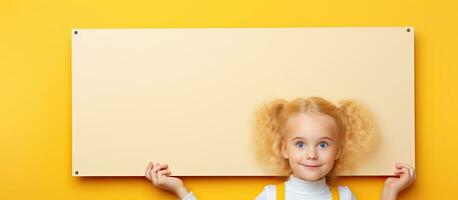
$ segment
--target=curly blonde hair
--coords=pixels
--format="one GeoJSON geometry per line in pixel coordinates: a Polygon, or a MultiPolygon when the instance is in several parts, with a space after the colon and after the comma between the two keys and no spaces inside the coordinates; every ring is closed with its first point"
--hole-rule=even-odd
{"type": "Polygon", "coordinates": [[[354,100],[341,100],[336,105],[323,98],[314,96],[307,98],[297,98],[291,101],[283,99],[275,99],[268,103],[261,105],[254,114],[253,121],[253,140],[257,161],[261,163],[267,170],[276,174],[287,175],[289,176],[292,172],[288,160],[283,157],[281,151],[281,146],[286,134],[286,122],[293,114],[314,112],[324,114],[330,116],[335,120],[339,136],[339,144],[341,148],[341,156],[336,160],[332,170],[326,175],[328,184],[334,184],[337,177],[335,172],[347,172],[351,170],[357,157],[362,155],[371,151],[375,145],[376,137],[376,129],[374,121],[369,112],[361,103],[354,100]]]}

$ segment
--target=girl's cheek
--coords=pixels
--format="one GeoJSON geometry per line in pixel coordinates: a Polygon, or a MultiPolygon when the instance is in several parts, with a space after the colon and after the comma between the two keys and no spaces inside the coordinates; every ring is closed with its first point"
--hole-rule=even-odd
{"type": "Polygon", "coordinates": [[[293,151],[292,155],[289,156],[295,161],[299,161],[303,159],[303,157],[305,157],[305,155],[303,155],[303,153],[299,151],[293,151]]]}
{"type": "Polygon", "coordinates": [[[335,157],[336,153],[336,151],[332,149],[328,149],[324,151],[321,154],[321,155],[323,159],[324,160],[329,161],[333,161],[335,157]]]}

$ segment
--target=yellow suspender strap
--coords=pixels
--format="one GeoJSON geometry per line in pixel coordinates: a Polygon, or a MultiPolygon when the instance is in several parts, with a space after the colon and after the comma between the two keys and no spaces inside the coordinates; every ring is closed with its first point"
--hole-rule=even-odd
{"type": "Polygon", "coordinates": [[[331,186],[330,188],[332,196],[332,200],[339,200],[340,198],[340,197],[337,186],[331,186]]]}
{"type": "Polygon", "coordinates": [[[278,183],[276,186],[276,200],[285,200],[285,187],[284,182],[280,182],[282,183],[278,183]]]}
{"type": "MultiPolygon", "coordinates": [[[[276,184],[276,200],[285,200],[285,187],[284,182],[283,182],[276,184]]],[[[330,187],[330,188],[332,196],[332,200],[339,200],[340,198],[340,197],[337,186],[334,186],[330,187]]]]}

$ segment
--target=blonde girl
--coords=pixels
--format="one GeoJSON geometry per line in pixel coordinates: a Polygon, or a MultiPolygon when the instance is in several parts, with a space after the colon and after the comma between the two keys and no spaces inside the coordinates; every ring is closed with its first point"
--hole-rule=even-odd
{"type": "MultiPolygon", "coordinates": [[[[275,185],[268,185],[257,195],[256,200],[281,199],[293,200],[306,199],[326,200],[334,199],[352,200],[356,198],[348,187],[335,185],[337,171],[350,170],[355,160],[364,153],[369,151],[374,144],[375,136],[375,130],[371,120],[361,105],[352,100],[344,100],[334,104],[320,97],[311,97],[307,98],[299,98],[289,101],[282,99],[277,99],[261,106],[254,115],[253,140],[256,148],[255,152],[259,162],[265,166],[266,170],[285,175],[287,179],[275,185]]],[[[196,199],[193,193],[188,191],[180,179],[172,176],[167,164],[156,164],[149,162],[144,176],[152,182],[154,186],[173,192],[181,199],[192,200],[196,199]]],[[[382,200],[391,200],[396,199],[397,195],[415,180],[415,171],[411,166],[396,162],[394,176],[386,179],[381,196],[382,200]]]]}

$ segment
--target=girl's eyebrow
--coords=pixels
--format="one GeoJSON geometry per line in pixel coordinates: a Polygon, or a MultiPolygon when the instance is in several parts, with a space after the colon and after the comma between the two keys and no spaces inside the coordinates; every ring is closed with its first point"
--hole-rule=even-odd
{"type": "MultiPolygon", "coordinates": [[[[321,137],[320,140],[325,139],[332,141],[333,141],[332,138],[325,136],[326,137],[321,137]]],[[[292,138],[292,140],[301,139],[305,139],[302,137],[297,136],[297,137],[292,138]]]]}
{"type": "Polygon", "coordinates": [[[305,139],[302,137],[296,137],[292,138],[292,140],[301,139],[305,139]]]}
{"type": "Polygon", "coordinates": [[[326,139],[332,141],[332,138],[326,136],[326,137],[319,138],[322,139],[326,139]]]}

